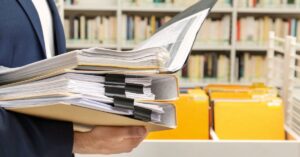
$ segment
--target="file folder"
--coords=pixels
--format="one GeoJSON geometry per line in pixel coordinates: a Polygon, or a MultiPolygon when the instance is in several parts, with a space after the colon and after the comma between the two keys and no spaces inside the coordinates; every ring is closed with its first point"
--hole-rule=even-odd
{"type": "Polygon", "coordinates": [[[211,99],[211,100],[218,99],[266,99],[272,99],[277,97],[278,93],[278,92],[275,88],[271,88],[259,83],[254,83],[254,84],[250,86],[242,85],[208,85],[205,89],[208,93],[211,99]]]}
{"type": "Polygon", "coordinates": [[[208,97],[203,90],[197,89],[193,90],[189,90],[187,94],[181,94],[179,99],[175,103],[177,114],[177,118],[178,124],[176,129],[172,130],[157,132],[150,133],[147,139],[152,140],[205,140],[209,139],[209,102],[208,97]]]}
{"type": "Polygon", "coordinates": [[[284,112],[282,100],[278,98],[271,100],[266,101],[256,100],[214,100],[213,105],[214,129],[219,138],[225,140],[285,140],[284,121],[284,112]]]}

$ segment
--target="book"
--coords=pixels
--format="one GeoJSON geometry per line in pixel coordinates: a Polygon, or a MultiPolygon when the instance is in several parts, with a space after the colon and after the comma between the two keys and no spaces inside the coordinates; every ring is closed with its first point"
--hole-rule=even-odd
{"type": "MultiPolygon", "coordinates": [[[[0,90],[1,96],[0,106],[8,110],[21,113],[55,120],[70,121],[76,124],[87,126],[107,125],[112,126],[144,126],[150,131],[155,131],[176,128],[176,110],[172,103],[178,96],[178,82],[176,77],[171,74],[180,70],[186,61],[190,53],[200,27],[214,5],[216,1],[208,0],[202,0],[176,16],[156,31],[156,33],[143,43],[131,51],[118,51],[99,48],[92,48],[80,50],[76,50],[65,54],[16,68],[0,68],[0,90]]],[[[86,19],[87,23],[86,27],[94,27],[93,22],[86,19]]],[[[84,35],[86,36],[94,34],[88,31],[84,35]]],[[[155,26],[159,26],[158,21],[154,20],[155,26]]],[[[77,28],[76,34],[80,34],[77,28]]],[[[80,26],[79,20],[76,25],[80,26]]]]}

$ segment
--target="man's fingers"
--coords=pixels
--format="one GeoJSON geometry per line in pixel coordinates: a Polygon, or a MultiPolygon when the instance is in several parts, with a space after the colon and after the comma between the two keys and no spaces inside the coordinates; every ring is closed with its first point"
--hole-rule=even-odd
{"type": "Polygon", "coordinates": [[[145,128],[143,127],[116,127],[113,132],[114,137],[121,141],[125,139],[132,138],[144,138],[146,136],[147,132],[145,128]]]}
{"type": "Polygon", "coordinates": [[[98,126],[100,127],[95,127],[91,132],[87,133],[75,133],[74,136],[74,151],[80,153],[94,153],[109,154],[113,154],[125,152],[130,152],[140,144],[146,136],[147,134],[147,130],[143,127],[112,127],[98,126]]]}
{"type": "Polygon", "coordinates": [[[129,139],[125,139],[121,142],[120,143],[115,145],[114,148],[114,149],[119,151],[122,152],[130,152],[140,144],[143,140],[143,138],[131,138],[129,139]]]}
{"type": "Polygon", "coordinates": [[[130,139],[124,139],[122,143],[124,145],[126,145],[132,148],[136,148],[144,139],[145,138],[132,138],[130,139]]]}

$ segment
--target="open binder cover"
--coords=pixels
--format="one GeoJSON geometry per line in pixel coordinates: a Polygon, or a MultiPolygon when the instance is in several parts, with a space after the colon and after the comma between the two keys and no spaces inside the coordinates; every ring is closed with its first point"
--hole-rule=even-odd
{"type": "Polygon", "coordinates": [[[0,68],[0,85],[17,82],[63,70],[79,70],[112,71],[118,71],[122,70],[129,71],[149,71],[159,73],[173,73],[181,69],[186,61],[190,53],[199,30],[205,19],[216,2],[216,0],[201,0],[181,13],[176,16],[167,23],[157,32],[154,35],[131,51],[117,51],[99,48],[95,48],[78,50],[49,59],[30,64],[19,68],[7,69],[0,68]]]}

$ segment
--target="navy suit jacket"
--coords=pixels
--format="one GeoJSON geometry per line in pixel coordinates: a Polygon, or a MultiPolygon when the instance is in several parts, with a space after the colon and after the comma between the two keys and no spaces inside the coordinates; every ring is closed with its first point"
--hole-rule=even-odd
{"type": "MultiPolygon", "coordinates": [[[[6,111],[0,108],[0,157],[72,157],[73,137],[73,128],[71,123],[52,121],[23,115],[6,111]]],[[[31,0],[0,0],[0,65],[8,67],[18,67],[41,60],[46,58],[44,38],[40,21],[38,14],[31,0]]],[[[52,13],[53,21],[56,55],[66,52],[65,39],[63,29],[55,4],[54,0],[47,0],[52,13]]]]}

